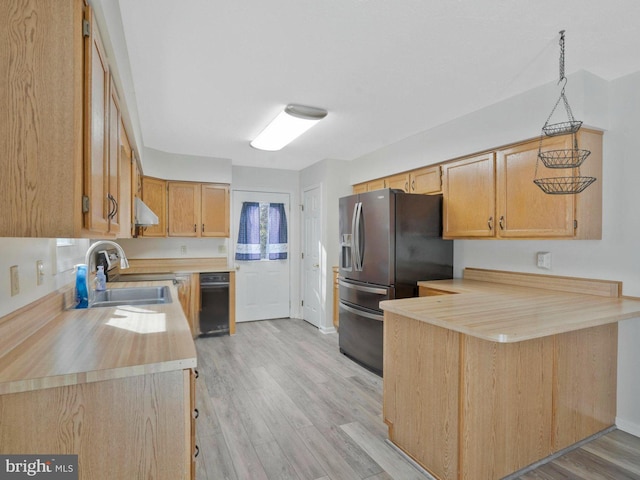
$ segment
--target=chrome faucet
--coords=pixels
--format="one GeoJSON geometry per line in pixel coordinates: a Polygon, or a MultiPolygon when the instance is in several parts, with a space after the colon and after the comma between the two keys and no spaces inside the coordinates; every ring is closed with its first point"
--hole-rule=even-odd
{"type": "MultiPolygon", "coordinates": [[[[126,256],[124,251],[121,246],[117,243],[109,240],[101,240],[92,244],[88,249],[85,256],[85,263],[87,266],[87,276],[91,275],[92,269],[91,263],[94,256],[94,253],[98,247],[107,244],[117,249],[120,259],[120,266],[123,270],[129,268],[129,264],[126,256]]],[[[89,305],[93,304],[93,300],[95,297],[95,289],[90,287],[89,288],[89,305]]]]}

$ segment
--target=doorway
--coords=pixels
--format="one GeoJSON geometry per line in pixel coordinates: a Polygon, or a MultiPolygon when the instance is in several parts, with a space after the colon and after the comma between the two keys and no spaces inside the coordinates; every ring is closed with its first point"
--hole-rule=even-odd
{"type": "Polygon", "coordinates": [[[290,276],[288,234],[290,215],[290,201],[288,193],[278,193],[235,190],[233,194],[232,206],[233,216],[232,257],[236,267],[236,322],[290,317],[290,276]],[[241,229],[243,238],[238,242],[241,229]],[[279,234],[281,239],[275,241],[279,234]]]}

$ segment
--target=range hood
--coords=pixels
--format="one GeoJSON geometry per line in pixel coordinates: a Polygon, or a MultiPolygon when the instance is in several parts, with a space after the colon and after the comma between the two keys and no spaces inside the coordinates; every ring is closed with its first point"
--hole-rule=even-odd
{"type": "Polygon", "coordinates": [[[158,225],[159,221],[157,215],[141,200],[137,197],[134,197],[135,213],[135,226],[149,226],[158,225]]]}

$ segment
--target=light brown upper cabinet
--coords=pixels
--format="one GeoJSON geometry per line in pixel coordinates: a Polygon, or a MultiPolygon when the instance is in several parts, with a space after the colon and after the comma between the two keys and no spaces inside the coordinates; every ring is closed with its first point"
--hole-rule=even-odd
{"type": "Polygon", "coordinates": [[[120,231],[119,238],[131,238],[133,233],[132,228],[133,208],[133,181],[132,177],[133,173],[133,163],[132,150],[121,118],[120,125],[120,180],[119,203],[119,211],[120,231]]]}
{"type": "MultiPolygon", "coordinates": [[[[602,173],[602,133],[581,128],[578,134],[579,148],[592,151],[580,168],[581,174],[598,178],[595,183],[579,194],[546,194],[533,183],[533,178],[548,178],[560,176],[572,176],[572,169],[548,169],[541,162],[535,171],[540,140],[533,140],[481,155],[452,162],[444,165],[444,184],[443,235],[448,238],[473,238],[482,237],[507,238],[548,238],[601,239],[602,193],[601,181],[602,173]]],[[[543,138],[542,151],[572,149],[572,136],[543,138]]]]}
{"type": "Polygon", "coordinates": [[[444,165],[444,176],[443,192],[444,196],[443,209],[443,237],[491,237],[495,235],[495,157],[493,153],[489,153],[457,161],[444,165]]]}
{"type": "Polygon", "coordinates": [[[86,98],[91,100],[85,102],[85,133],[86,137],[84,162],[85,196],[85,228],[93,234],[104,236],[118,236],[121,230],[120,226],[122,214],[121,204],[121,151],[120,130],[121,118],[119,98],[109,68],[103,46],[95,20],[89,8],[86,9],[86,19],[90,26],[89,33],[85,40],[85,73],[87,94],[86,98]]]}
{"type": "Polygon", "coordinates": [[[368,186],[366,181],[365,183],[363,183],[357,184],[353,186],[353,194],[357,194],[367,192],[368,190],[368,186]]]}
{"type": "Polygon", "coordinates": [[[65,237],[80,236],[83,226],[82,203],[83,179],[83,39],[82,32],[83,10],[82,1],[70,1],[30,3],[10,1],[0,9],[0,31],[4,32],[0,54],[3,81],[0,90],[1,113],[0,118],[0,155],[0,199],[4,210],[0,217],[0,235],[14,237],[65,237]]]}
{"type": "Polygon", "coordinates": [[[435,166],[425,167],[409,172],[409,177],[410,187],[409,192],[419,194],[437,194],[442,193],[442,170],[440,165],[435,166]]]}
{"type": "Polygon", "coordinates": [[[118,235],[120,232],[120,227],[122,215],[121,208],[121,167],[120,156],[121,152],[120,129],[121,118],[120,117],[120,107],[118,97],[113,80],[111,77],[110,85],[108,126],[108,141],[107,192],[106,198],[107,204],[107,217],[109,224],[107,232],[118,235]]]}
{"type": "Polygon", "coordinates": [[[384,177],[383,179],[378,179],[354,185],[353,188],[353,192],[354,194],[383,189],[386,188],[385,181],[384,177]]]}
{"type": "Polygon", "coordinates": [[[202,219],[201,236],[206,237],[229,237],[230,233],[230,196],[229,185],[225,184],[202,184],[201,189],[201,207],[202,219]]]}
{"type": "MultiPolygon", "coordinates": [[[[0,48],[0,64],[7,66],[0,95],[3,112],[0,121],[0,163],[3,173],[0,179],[0,197],[5,211],[0,218],[0,236],[27,237],[115,237],[120,222],[113,214],[117,210],[110,198],[110,141],[117,145],[119,110],[115,89],[110,86],[109,67],[91,8],[82,0],[57,0],[53,2],[25,2],[10,0],[0,13],[0,31],[13,33],[5,38],[4,48],[0,48]]],[[[115,147],[115,157],[119,156],[119,147],[115,147]]],[[[120,189],[117,180],[112,188],[120,189]]]]}
{"type": "Polygon", "coordinates": [[[193,182],[182,182],[168,181],[168,235],[183,237],[229,237],[229,186],[225,184],[204,184],[193,182]]]}
{"type": "Polygon", "coordinates": [[[142,230],[140,234],[144,237],[167,237],[167,181],[162,179],[152,177],[144,176],[142,180],[142,199],[147,206],[158,216],[158,225],[145,227],[142,230]]]}
{"type": "Polygon", "coordinates": [[[384,178],[384,184],[385,188],[401,190],[405,192],[410,192],[410,177],[409,173],[402,173],[391,176],[384,178]]]}
{"type": "Polygon", "coordinates": [[[110,143],[109,134],[109,117],[111,102],[109,89],[110,79],[109,68],[100,36],[93,16],[87,13],[87,21],[90,25],[90,35],[85,38],[85,59],[87,100],[85,104],[85,135],[86,133],[84,174],[85,188],[85,209],[85,225],[88,230],[97,234],[105,234],[109,232],[109,215],[111,205],[108,199],[109,190],[109,147],[110,143]]]}
{"type": "Polygon", "coordinates": [[[407,172],[394,175],[375,180],[354,185],[353,190],[354,194],[386,188],[397,189],[408,193],[427,194],[435,194],[442,193],[442,171],[440,165],[421,168],[407,172]]]}

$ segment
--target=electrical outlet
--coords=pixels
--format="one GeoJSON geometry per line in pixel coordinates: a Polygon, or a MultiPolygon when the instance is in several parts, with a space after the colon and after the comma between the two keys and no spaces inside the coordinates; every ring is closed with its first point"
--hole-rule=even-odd
{"type": "Polygon", "coordinates": [[[19,266],[15,265],[10,267],[10,276],[11,292],[11,296],[14,296],[18,294],[20,290],[19,283],[18,267],[19,266]]]}
{"type": "Polygon", "coordinates": [[[226,254],[227,252],[227,250],[226,245],[218,245],[218,253],[222,254],[226,254]]]}
{"type": "Polygon", "coordinates": [[[551,252],[538,252],[537,255],[537,267],[540,268],[550,270],[551,268],[551,252]]]}
{"type": "Polygon", "coordinates": [[[187,247],[186,245],[182,245],[181,247],[180,245],[180,253],[183,257],[184,256],[187,254],[187,247]]]}
{"type": "Polygon", "coordinates": [[[43,284],[44,282],[44,268],[43,261],[41,260],[37,260],[36,263],[36,281],[38,286],[43,284]]]}

